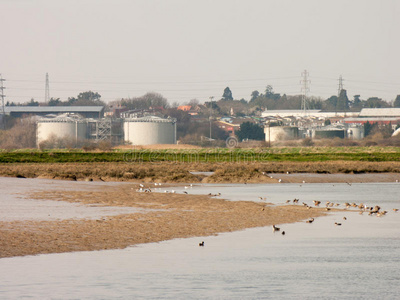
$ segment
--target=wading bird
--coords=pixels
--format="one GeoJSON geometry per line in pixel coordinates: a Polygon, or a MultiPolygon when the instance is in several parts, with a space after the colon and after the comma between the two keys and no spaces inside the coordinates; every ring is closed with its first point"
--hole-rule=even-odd
{"type": "Polygon", "coordinates": [[[279,228],[274,225],[272,226],[273,228],[273,232],[280,231],[280,228],[279,228]]]}

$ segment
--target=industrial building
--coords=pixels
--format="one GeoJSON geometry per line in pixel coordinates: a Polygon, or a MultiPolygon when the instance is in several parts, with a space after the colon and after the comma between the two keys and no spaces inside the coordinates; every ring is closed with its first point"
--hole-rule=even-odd
{"type": "Polygon", "coordinates": [[[363,108],[360,112],[358,116],[361,118],[372,117],[391,118],[391,117],[400,118],[400,108],[363,108]]]}
{"type": "Polygon", "coordinates": [[[55,115],[62,114],[78,114],[86,118],[93,118],[98,119],[104,117],[104,106],[4,106],[5,114],[13,117],[36,116],[45,116],[51,114],[55,115]]]}
{"type": "Polygon", "coordinates": [[[336,125],[322,126],[311,128],[301,128],[293,126],[268,126],[264,127],[265,139],[268,142],[273,142],[283,140],[289,140],[308,137],[313,138],[327,139],[338,138],[347,138],[355,140],[361,140],[364,136],[364,126],[357,124],[334,124],[336,125]]]}
{"type": "Polygon", "coordinates": [[[357,118],[345,118],[343,123],[350,124],[364,124],[366,123],[382,125],[391,125],[394,131],[400,124],[400,108],[363,108],[357,118]]]}
{"type": "Polygon", "coordinates": [[[305,110],[307,111],[301,110],[266,110],[262,112],[261,116],[264,117],[305,117],[328,118],[337,117],[354,116],[358,116],[359,112],[326,112],[318,109],[316,110],[305,110]]]}

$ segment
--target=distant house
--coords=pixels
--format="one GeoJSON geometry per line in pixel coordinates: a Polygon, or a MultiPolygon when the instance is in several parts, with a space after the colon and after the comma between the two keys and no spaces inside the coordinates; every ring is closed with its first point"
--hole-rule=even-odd
{"type": "Polygon", "coordinates": [[[181,105],[180,107],[179,105],[177,109],[183,111],[188,112],[188,114],[194,116],[194,115],[198,115],[205,107],[204,105],[198,105],[194,106],[188,105],[181,105]]]}
{"type": "Polygon", "coordinates": [[[238,118],[224,117],[214,123],[221,129],[227,132],[231,135],[234,135],[236,131],[240,130],[240,125],[245,122],[256,123],[258,122],[252,118],[238,118]]]}
{"type": "Polygon", "coordinates": [[[216,121],[215,123],[218,127],[226,132],[230,135],[234,135],[236,131],[240,129],[240,125],[238,124],[233,124],[225,121],[219,120],[221,121],[216,121]]]}
{"type": "Polygon", "coordinates": [[[151,106],[150,105],[149,110],[154,113],[158,112],[162,112],[166,109],[162,106],[151,106]]]}
{"type": "Polygon", "coordinates": [[[179,105],[177,109],[182,111],[186,111],[186,112],[190,111],[190,110],[192,106],[190,105],[181,105],[180,107],[179,105]]]}
{"type": "Polygon", "coordinates": [[[122,113],[128,111],[128,108],[120,106],[110,106],[110,107],[109,111],[105,112],[104,115],[107,116],[113,117],[120,118],[121,114],[122,113]]]}

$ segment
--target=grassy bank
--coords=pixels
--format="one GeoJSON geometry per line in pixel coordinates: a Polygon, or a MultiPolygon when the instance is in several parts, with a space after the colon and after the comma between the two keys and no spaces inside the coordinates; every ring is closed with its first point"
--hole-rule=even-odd
{"type": "Polygon", "coordinates": [[[195,149],[153,149],[115,150],[107,152],[87,152],[80,150],[62,150],[44,151],[34,150],[0,151],[0,176],[36,178],[44,178],[78,180],[130,181],[191,182],[272,182],[276,180],[264,175],[270,173],[306,173],[331,174],[400,173],[400,147],[310,147],[296,148],[286,147],[284,148],[232,149],[213,149],[209,148],[195,149]],[[210,176],[192,174],[192,172],[215,172],[210,176]]]}
{"type": "Polygon", "coordinates": [[[87,152],[80,150],[62,150],[42,151],[36,150],[0,151],[0,163],[69,163],[120,162],[136,163],[147,162],[179,162],[202,163],[215,163],[270,162],[305,162],[338,161],[392,162],[400,161],[400,147],[316,147],[294,148],[280,148],[236,149],[208,148],[202,149],[180,150],[169,149],[165,150],[138,149],[134,150],[117,150],[105,152],[87,152]]]}

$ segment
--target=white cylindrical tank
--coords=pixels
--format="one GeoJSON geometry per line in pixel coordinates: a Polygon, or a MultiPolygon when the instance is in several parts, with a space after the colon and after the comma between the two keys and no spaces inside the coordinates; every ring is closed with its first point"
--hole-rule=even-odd
{"type": "Polygon", "coordinates": [[[52,137],[64,139],[70,139],[76,142],[80,140],[87,139],[87,123],[84,119],[80,118],[73,118],[64,116],[60,116],[55,118],[42,118],[37,121],[37,145],[39,145],[42,141],[46,141],[52,137]]]}
{"type": "Polygon", "coordinates": [[[299,134],[299,129],[296,127],[292,127],[274,126],[270,127],[266,126],[268,127],[264,127],[265,139],[268,143],[269,141],[274,142],[280,140],[287,140],[294,139],[298,138],[299,134]]]}
{"type": "Polygon", "coordinates": [[[347,132],[347,136],[349,139],[360,140],[364,138],[364,127],[360,126],[356,126],[358,127],[352,127],[348,128],[347,132]]]}
{"type": "Polygon", "coordinates": [[[393,133],[392,136],[395,136],[400,135],[400,128],[396,129],[393,133]]]}
{"type": "Polygon", "coordinates": [[[133,145],[141,145],[164,144],[176,144],[176,119],[164,119],[157,117],[151,116],[153,117],[148,117],[129,119],[124,119],[124,134],[125,142],[129,142],[133,145]]]}

